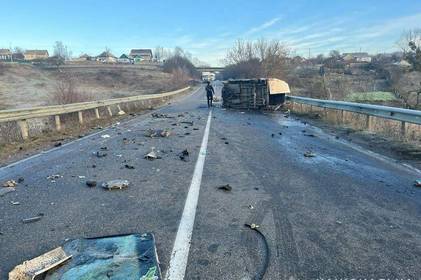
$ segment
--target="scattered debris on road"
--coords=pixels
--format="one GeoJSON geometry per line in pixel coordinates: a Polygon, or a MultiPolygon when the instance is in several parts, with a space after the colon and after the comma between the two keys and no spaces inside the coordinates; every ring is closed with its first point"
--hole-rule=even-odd
{"type": "Polygon", "coordinates": [[[18,201],[11,201],[9,202],[13,205],[20,205],[20,202],[18,201]]]}
{"type": "Polygon", "coordinates": [[[127,169],[135,169],[135,167],[133,165],[125,164],[124,168],[125,167],[127,169]]]}
{"type": "Polygon", "coordinates": [[[189,161],[189,153],[187,149],[186,149],[182,151],[179,155],[180,160],[187,162],[189,161]]]}
{"type": "Polygon", "coordinates": [[[414,185],[416,187],[421,187],[421,179],[417,179],[419,180],[415,180],[414,185]]]}
{"type": "Polygon", "coordinates": [[[54,144],[55,147],[59,147],[62,146],[62,142],[58,142],[54,144]]]}
{"type": "Polygon", "coordinates": [[[58,174],[55,174],[47,176],[47,179],[54,183],[55,181],[56,183],[56,179],[63,178],[63,176],[58,174]]]}
{"type": "Polygon", "coordinates": [[[117,179],[119,180],[113,180],[106,182],[105,181],[102,185],[103,188],[108,190],[112,190],[116,189],[121,190],[128,187],[129,185],[129,181],[127,180],[121,180],[117,179]]]}
{"type": "Polygon", "coordinates": [[[249,206],[248,204],[248,208],[251,210],[255,209],[254,208],[254,206],[250,204],[249,206]]]}
{"type": "Polygon", "coordinates": [[[88,180],[87,182],[86,180],[86,185],[89,187],[93,187],[97,186],[97,181],[92,180],[88,180]]]}
{"type": "Polygon", "coordinates": [[[20,265],[16,266],[9,274],[9,280],[29,280],[36,279],[48,271],[70,259],[72,256],[67,254],[62,247],[59,247],[46,253],[31,260],[25,261],[20,265]]]}
{"type": "Polygon", "coordinates": [[[17,181],[19,184],[23,183],[24,182],[24,178],[23,177],[19,177],[17,181]]]}
{"type": "Polygon", "coordinates": [[[222,191],[228,192],[232,191],[232,187],[228,184],[223,185],[218,187],[219,190],[224,190],[222,191]]]}
{"type": "Polygon", "coordinates": [[[161,159],[160,155],[159,157],[157,153],[158,152],[156,152],[154,147],[152,147],[151,151],[144,156],[144,158],[150,160],[161,159]]]}
{"type": "Polygon", "coordinates": [[[24,224],[36,222],[41,220],[44,215],[43,213],[39,213],[37,216],[28,218],[22,219],[22,221],[24,224]]]}
{"type": "Polygon", "coordinates": [[[171,135],[171,131],[169,130],[163,129],[165,130],[157,129],[158,130],[153,129],[149,129],[145,132],[144,136],[152,138],[157,137],[169,137],[171,135]]]}
{"type": "Polygon", "coordinates": [[[154,113],[153,113],[150,115],[154,118],[175,118],[174,116],[170,116],[166,114],[154,113]]]}
{"type": "Polygon", "coordinates": [[[101,158],[107,156],[107,153],[102,151],[96,151],[98,152],[94,152],[94,155],[99,158],[101,158]]]}
{"type": "Polygon", "coordinates": [[[182,121],[179,123],[190,125],[188,126],[193,126],[194,125],[193,121],[182,121]]]}
{"type": "Polygon", "coordinates": [[[12,188],[16,187],[17,183],[15,180],[9,180],[3,183],[3,187],[7,188],[10,187],[14,187],[12,188]]]}
{"type": "Polygon", "coordinates": [[[110,135],[109,134],[105,134],[100,136],[105,139],[106,138],[110,138],[110,135]]]}
{"type": "Polygon", "coordinates": [[[316,154],[310,151],[308,151],[303,154],[304,156],[305,157],[310,157],[308,158],[312,157],[316,157],[316,154]]]}

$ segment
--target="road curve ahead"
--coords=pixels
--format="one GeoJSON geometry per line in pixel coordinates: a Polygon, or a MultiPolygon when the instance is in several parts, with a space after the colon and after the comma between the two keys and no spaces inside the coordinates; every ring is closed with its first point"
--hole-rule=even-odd
{"type": "Polygon", "coordinates": [[[280,114],[233,111],[216,107],[210,112],[205,103],[204,90],[200,90],[159,110],[171,118],[160,118],[143,115],[54,150],[0,169],[0,182],[23,177],[24,181],[17,186],[15,191],[0,198],[0,279],[7,279],[7,273],[16,265],[61,245],[67,239],[139,232],[153,232],[157,241],[157,248],[163,274],[170,279],[252,279],[268,264],[264,279],[421,279],[421,191],[411,186],[419,173],[351,145],[293,118],[286,118],[280,114]],[[85,185],[86,180],[106,181],[113,179],[128,179],[132,184],[125,190],[106,191],[99,186],[90,188],[85,185]],[[149,129],[171,129],[170,137],[145,137],[149,129]],[[151,161],[143,158],[153,147],[161,158],[151,161]],[[25,224],[20,220],[40,214],[44,214],[39,222],[25,224]],[[245,225],[257,223],[263,236],[245,225]],[[178,156],[185,148],[190,154],[184,161],[178,156]],[[217,187],[230,184],[232,190],[224,191],[217,187]],[[96,157],[96,151],[106,152],[106,157],[96,157]],[[315,157],[304,157],[305,152],[312,152],[315,157]],[[46,179],[51,175],[60,175],[54,179],[46,179]]]}

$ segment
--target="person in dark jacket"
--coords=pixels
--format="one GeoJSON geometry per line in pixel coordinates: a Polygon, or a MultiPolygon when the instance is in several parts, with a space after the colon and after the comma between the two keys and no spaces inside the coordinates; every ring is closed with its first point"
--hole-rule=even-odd
{"type": "Polygon", "coordinates": [[[205,89],[206,89],[207,101],[208,107],[212,107],[213,96],[215,92],[214,93],[214,89],[208,80],[207,85],[205,89]]]}

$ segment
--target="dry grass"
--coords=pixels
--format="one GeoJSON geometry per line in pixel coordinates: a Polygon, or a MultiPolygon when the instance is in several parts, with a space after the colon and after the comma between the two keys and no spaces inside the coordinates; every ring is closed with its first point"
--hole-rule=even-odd
{"type": "Polygon", "coordinates": [[[138,66],[126,65],[128,66],[116,65],[65,65],[61,67],[59,72],[57,69],[43,69],[32,66],[33,65],[10,64],[0,77],[0,106],[4,108],[26,108],[51,104],[51,95],[55,95],[58,85],[70,75],[77,86],[77,90],[82,94],[92,95],[95,100],[109,99],[113,96],[129,96],[147,94],[168,91],[176,89],[176,85],[171,82],[172,74],[165,73],[157,66],[152,65],[138,66]]]}

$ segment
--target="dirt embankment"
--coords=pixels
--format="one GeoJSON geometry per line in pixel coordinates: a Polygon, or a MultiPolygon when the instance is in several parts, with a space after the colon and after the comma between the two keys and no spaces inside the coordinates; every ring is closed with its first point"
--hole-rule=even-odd
{"type": "Polygon", "coordinates": [[[89,99],[98,100],[103,99],[145,94],[151,94],[176,89],[171,83],[172,74],[164,73],[158,66],[148,65],[143,66],[121,65],[98,65],[83,67],[64,66],[59,69],[43,69],[32,65],[12,64],[2,65],[0,72],[0,110],[4,109],[23,108],[50,104],[51,96],[57,90],[57,86],[60,81],[64,79],[73,78],[77,87],[77,91],[85,95],[89,99]]]}

